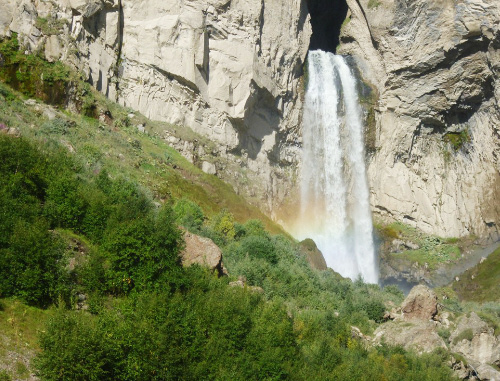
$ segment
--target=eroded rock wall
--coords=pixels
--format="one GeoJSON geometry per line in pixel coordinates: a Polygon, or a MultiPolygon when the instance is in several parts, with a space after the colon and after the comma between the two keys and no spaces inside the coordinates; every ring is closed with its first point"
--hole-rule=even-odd
{"type": "Polygon", "coordinates": [[[0,4],[0,37],[15,32],[19,34],[20,42],[30,51],[43,51],[49,60],[62,59],[81,71],[97,89],[118,102],[139,111],[152,119],[185,126],[219,144],[219,151],[213,154],[222,158],[221,162],[239,163],[230,170],[225,166],[216,169],[217,175],[231,183],[242,193],[252,197],[270,213],[292,186],[300,156],[298,147],[301,106],[302,67],[306,57],[311,31],[305,0],[164,0],[7,0],[0,4]],[[56,31],[41,27],[40,18],[57,27],[56,31]]]}
{"type": "Polygon", "coordinates": [[[351,10],[350,19],[342,29],[340,53],[354,55],[367,81],[371,82],[380,94],[374,109],[376,118],[375,131],[375,153],[370,157],[369,172],[372,209],[381,216],[388,216],[415,226],[426,232],[448,237],[472,234],[498,240],[500,217],[500,138],[500,4],[495,0],[445,0],[435,1],[347,0],[351,10]]]}

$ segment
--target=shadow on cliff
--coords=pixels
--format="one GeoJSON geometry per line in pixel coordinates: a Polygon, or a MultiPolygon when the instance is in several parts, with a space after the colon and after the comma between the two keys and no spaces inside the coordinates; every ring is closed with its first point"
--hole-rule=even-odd
{"type": "Polygon", "coordinates": [[[346,18],[348,11],[348,7],[345,0],[307,0],[307,5],[311,19],[312,33],[309,50],[315,50],[319,49],[325,51],[335,53],[338,46],[342,24],[346,18]]]}
{"type": "MultiPolygon", "coordinates": [[[[276,105],[278,101],[267,89],[259,87],[256,83],[252,81],[251,86],[251,92],[245,107],[246,111],[243,120],[239,119],[231,119],[231,123],[237,130],[239,144],[237,148],[232,152],[241,155],[246,153],[250,159],[255,160],[262,149],[266,137],[278,132],[281,119],[281,114],[276,105]]],[[[274,152],[274,148],[266,152],[268,156],[274,152]]],[[[272,148],[276,147],[274,143],[272,148]]]]}

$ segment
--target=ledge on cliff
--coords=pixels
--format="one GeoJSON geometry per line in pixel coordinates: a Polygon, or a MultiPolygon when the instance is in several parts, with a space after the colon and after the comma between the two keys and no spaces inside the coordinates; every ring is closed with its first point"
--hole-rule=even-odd
{"type": "Polygon", "coordinates": [[[313,32],[310,42],[309,50],[315,50],[320,49],[324,51],[335,53],[337,47],[339,43],[340,32],[342,24],[346,18],[348,10],[347,4],[345,0],[307,0],[307,4],[311,18],[311,24],[313,32]]]}

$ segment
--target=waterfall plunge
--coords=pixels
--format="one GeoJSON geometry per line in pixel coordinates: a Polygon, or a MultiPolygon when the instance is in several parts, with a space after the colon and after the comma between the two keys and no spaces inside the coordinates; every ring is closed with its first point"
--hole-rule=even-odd
{"type": "Polygon", "coordinates": [[[355,280],[360,274],[367,283],[378,283],[378,271],[375,259],[368,187],[366,179],[362,117],[356,89],[356,81],[343,57],[321,51],[310,51],[308,61],[308,84],[305,100],[303,127],[303,154],[301,196],[301,214],[296,235],[300,238],[312,238],[322,252],[329,267],[343,275],[355,280]]]}

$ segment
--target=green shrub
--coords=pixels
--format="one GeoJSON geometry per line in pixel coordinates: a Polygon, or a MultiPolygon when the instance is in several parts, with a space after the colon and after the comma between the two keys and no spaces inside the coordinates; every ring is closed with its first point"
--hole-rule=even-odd
{"type": "Polygon", "coordinates": [[[177,201],[173,207],[176,217],[177,223],[183,226],[188,230],[196,233],[200,231],[205,219],[202,209],[195,203],[187,199],[184,198],[177,201]]]}
{"type": "Polygon", "coordinates": [[[378,323],[382,322],[385,311],[385,307],[383,303],[381,301],[372,299],[372,300],[367,301],[361,305],[361,309],[366,312],[367,315],[370,320],[373,320],[378,323]]]}
{"type": "Polygon", "coordinates": [[[116,294],[126,293],[135,288],[139,290],[165,287],[168,285],[162,277],[171,272],[175,272],[180,266],[181,232],[176,226],[173,213],[170,207],[164,206],[157,215],[150,214],[143,217],[112,224],[104,233],[102,245],[103,250],[109,253],[110,268],[109,272],[110,280],[110,290],[116,294]]]}
{"type": "Polygon", "coordinates": [[[51,321],[41,340],[42,351],[37,362],[41,376],[45,379],[132,379],[136,380],[167,379],[216,379],[223,375],[237,380],[254,379],[256,374],[269,379],[278,379],[289,374],[293,359],[297,356],[293,327],[283,308],[275,304],[265,304],[259,296],[237,288],[229,288],[217,280],[211,280],[198,272],[191,275],[198,277],[198,285],[185,294],[175,294],[171,297],[161,294],[141,294],[134,298],[115,303],[114,308],[102,310],[96,317],[84,313],[59,311],[51,321]]]}
{"type": "Polygon", "coordinates": [[[218,238],[217,241],[225,242],[230,241],[234,238],[235,234],[235,224],[233,215],[225,209],[213,217],[209,221],[209,227],[218,238]]]}
{"type": "Polygon", "coordinates": [[[109,202],[111,206],[111,211],[110,220],[120,222],[130,220],[142,217],[151,212],[153,208],[153,204],[151,198],[135,183],[123,178],[119,178],[113,181],[106,180],[107,175],[105,172],[97,178],[97,184],[100,190],[109,198],[109,202]]]}
{"type": "Polygon", "coordinates": [[[272,264],[277,264],[278,259],[273,242],[268,237],[258,236],[253,235],[244,238],[240,241],[240,245],[237,249],[237,255],[243,257],[247,255],[254,258],[258,258],[263,259],[272,264]]]}
{"type": "Polygon", "coordinates": [[[79,185],[76,179],[70,174],[65,173],[51,180],[46,192],[46,199],[44,207],[44,214],[48,219],[53,227],[59,227],[79,230],[85,215],[86,210],[88,205],[86,201],[82,196],[79,190],[79,185]]]}
{"type": "Polygon", "coordinates": [[[49,232],[49,225],[41,219],[30,223],[20,220],[16,222],[9,240],[8,248],[0,249],[0,287],[3,296],[18,296],[29,304],[44,307],[57,300],[59,296],[68,297],[65,290],[67,280],[63,266],[62,260],[64,252],[64,247],[62,243],[53,233],[49,232]]]}
{"type": "Polygon", "coordinates": [[[450,330],[445,328],[439,328],[437,331],[438,335],[446,342],[448,341],[451,335],[450,330]]]}
{"type": "Polygon", "coordinates": [[[123,355],[111,328],[100,325],[98,320],[85,313],[71,313],[60,310],[50,321],[45,333],[41,337],[40,345],[43,350],[42,354],[36,359],[36,365],[43,380],[102,380],[123,379],[116,369],[123,355]]]}
{"type": "Polygon", "coordinates": [[[253,220],[249,220],[242,226],[244,227],[245,235],[249,236],[253,235],[258,236],[263,236],[268,237],[268,234],[265,229],[263,222],[261,220],[251,219],[253,220]]]}

